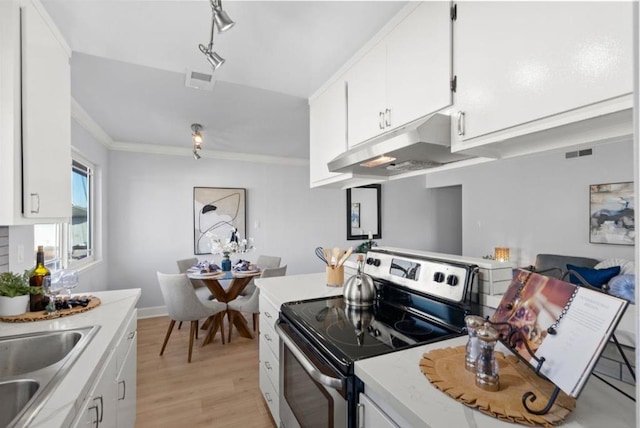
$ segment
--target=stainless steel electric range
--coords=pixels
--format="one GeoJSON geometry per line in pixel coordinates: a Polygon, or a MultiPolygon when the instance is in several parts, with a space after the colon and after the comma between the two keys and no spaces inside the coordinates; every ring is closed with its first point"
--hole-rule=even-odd
{"type": "Polygon", "coordinates": [[[364,272],[372,278],[377,291],[375,301],[371,307],[357,308],[347,305],[341,296],[284,303],[276,328],[281,339],[280,352],[280,418],[282,427],[325,428],[356,427],[357,396],[364,387],[354,375],[354,361],[454,337],[465,334],[465,315],[479,313],[478,282],[478,266],[440,259],[426,253],[396,249],[374,248],[367,253],[364,272]]]}

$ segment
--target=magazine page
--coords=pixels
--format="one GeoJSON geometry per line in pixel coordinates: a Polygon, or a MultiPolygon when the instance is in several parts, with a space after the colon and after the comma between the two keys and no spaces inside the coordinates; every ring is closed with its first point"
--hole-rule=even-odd
{"type": "Polygon", "coordinates": [[[577,397],[589,376],[596,362],[628,304],[625,300],[583,287],[579,287],[564,281],[521,270],[517,274],[502,300],[491,321],[496,322],[505,322],[520,333],[513,336],[509,347],[535,368],[538,364],[526,348],[525,342],[537,358],[545,357],[545,361],[540,372],[571,397],[577,397]],[[548,333],[551,326],[556,334],[548,333]]]}

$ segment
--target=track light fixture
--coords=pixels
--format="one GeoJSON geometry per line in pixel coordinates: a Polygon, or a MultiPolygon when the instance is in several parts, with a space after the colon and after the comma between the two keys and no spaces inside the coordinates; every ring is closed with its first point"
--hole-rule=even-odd
{"type": "Polygon", "coordinates": [[[235,22],[231,20],[227,14],[222,8],[222,0],[210,0],[212,11],[212,19],[210,36],[210,40],[208,45],[199,44],[199,50],[203,53],[213,69],[213,71],[217,70],[226,60],[213,51],[213,39],[216,26],[219,33],[226,31],[235,25],[235,22]]]}
{"type": "Polygon", "coordinates": [[[195,123],[191,125],[192,134],[193,150],[193,154],[195,161],[201,158],[198,152],[200,152],[203,141],[203,137],[201,131],[202,127],[199,123],[195,123]]]}

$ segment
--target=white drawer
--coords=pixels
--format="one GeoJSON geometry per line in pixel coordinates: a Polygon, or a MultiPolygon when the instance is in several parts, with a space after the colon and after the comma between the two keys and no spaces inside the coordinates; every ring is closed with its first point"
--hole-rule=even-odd
{"type": "Polygon", "coordinates": [[[265,343],[264,337],[262,335],[260,338],[260,370],[266,372],[277,394],[279,391],[279,361],[277,357],[271,352],[269,347],[265,343]]]}
{"type": "Polygon", "coordinates": [[[278,318],[279,310],[269,299],[262,295],[260,295],[259,300],[259,309],[261,315],[269,325],[273,326],[277,319],[278,318]]]}
{"type": "Polygon", "coordinates": [[[273,325],[269,324],[261,317],[260,323],[261,322],[260,335],[261,341],[263,341],[264,345],[269,347],[269,348],[275,357],[279,359],[279,337],[275,331],[273,325]]]}
{"type": "Polygon", "coordinates": [[[276,424],[276,426],[280,426],[279,411],[279,396],[269,378],[267,373],[263,369],[259,370],[260,378],[260,388],[262,392],[264,399],[268,406],[272,416],[276,424]]]}

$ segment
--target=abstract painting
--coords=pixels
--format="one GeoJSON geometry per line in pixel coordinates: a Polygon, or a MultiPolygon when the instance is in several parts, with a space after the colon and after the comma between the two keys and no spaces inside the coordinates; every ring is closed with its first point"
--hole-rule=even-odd
{"type": "Polygon", "coordinates": [[[360,228],[360,203],[352,203],[351,206],[351,228],[360,228]]]}
{"type": "Polygon", "coordinates": [[[590,185],[590,243],[597,243],[625,245],[634,245],[635,241],[634,198],[634,182],[622,182],[620,183],[611,183],[590,185]]]}
{"type": "Polygon", "coordinates": [[[236,232],[236,237],[246,238],[246,189],[240,188],[227,188],[193,187],[194,238],[194,253],[198,255],[211,253],[211,246],[212,240],[218,240],[224,243],[231,239],[233,233],[236,232]]]}

